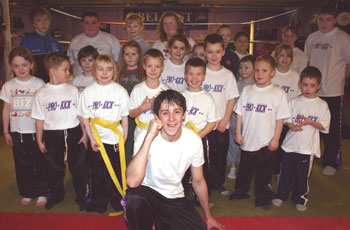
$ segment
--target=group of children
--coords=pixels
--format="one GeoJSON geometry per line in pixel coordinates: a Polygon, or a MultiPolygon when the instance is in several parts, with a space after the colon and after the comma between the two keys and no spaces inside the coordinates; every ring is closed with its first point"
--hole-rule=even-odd
{"type": "Polygon", "coordinates": [[[72,85],[68,84],[70,62],[68,57],[57,52],[47,54],[43,62],[50,81],[45,85],[43,81],[33,76],[36,64],[29,50],[23,47],[15,47],[9,55],[10,66],[16,77],[4,84],[0,97],[4,101],[3,114],[3,124],[6,143],[13,146],[17,181],[23,205],[28,204],[38,196],[37,205],[50,209],[64,199],[65,193],[63,182],[65,172],[64,153],[66,153],[76,195],[76,201],[81,210],[102,213],[106,211],[109,201],[115,210],[121,211],[120,201],[122,197],[110,175],[111,167],[121,185],[123,181],[123,165],[125,155],[132,155],[133,139],[154,120],[153,101],[160,91],[171,89],[182,92],[186,99],[187,109],[183,125],[197,133],[202,139],[205,154],[204,175],[209,188],[217,191],[223,195],[228,195],[229,191],[224,187],[227,160],[231,165],[228,178],[236,179],[235,190],[230,196],[231,200],[247,198],[251,182],[255,176],[255,205],[265,209],[271,209],[271,203],[279,207],[287,198],[293,187],[293,199],[298,210],[306,210],[309,177],[314,156],[320,157],[319,131],[328,132],[330,117],[328,107],[316,94],[321,86],[321,74],[315,67],[306,67],[300,75],[290,70],[294,52],[289,45],[282,45],[277,48],[273,57],[267,55],[256,58],[247,53],[249,37],[242,31],[234,37],[236,51],[230,46],[231,32],[229,26],[221,26],[215,34],[207,35],[203,44],[196,44],[192,49],[192,58],[185,60],[191,48],[187,38],[184,34],[175,34],[167,40],[169,58],[164,57],[161,51],[153,49],[142,43],[142,17],[133,14],[126,18],[126,27],[131,39],[122,48],[119,72],[114,59],[107,55],[99,55],[95,47],[87,46],[79,50],[78,59],[84,73],[73,78],[72,85]],[[274,166],[280,164],[278,154],[282,167],[277,196],[272,192],[270,184],[274,166]],[[281,135],[284,124],[288,127],[284,141],[281,135]],[[240,160],[237,176],[235,167],[240,160]],[[121,142],[126,144],[124,153],[121,142]]]}

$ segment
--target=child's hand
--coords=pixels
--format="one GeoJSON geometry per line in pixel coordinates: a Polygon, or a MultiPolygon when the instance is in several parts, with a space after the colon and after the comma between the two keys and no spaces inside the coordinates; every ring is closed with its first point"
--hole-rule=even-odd
{"type": "Polygon", "coordinates": [[[278,149],[279,143],[279,141],[273,138],[270,142],[268,146],[268,148],[270,151],[274,151],[278,149]]]}
{"type": "Polygon", "coordinates": [[[11,135],[9,133],[5,133],[7,134],[4,134],[4,136],[6,143],[8,146],[12,146],[13,144],[11,135]]]}
{"type": "Polygon", "coordinates": [[[228,122],[223,120],[220,120],[218,123],[217,127],[216,128],[218,131],[222,133],[225,132],[226,128],[228,122]]]}
{"type": "Polygon", "coordinates": [[[98,152],[99,151],[99,147],[100,147],[94,138],[93,137],[91,141],[90,139],[91,145],[91,147],[93,151],[98,152]]]}
{"type": "Polygon", "coordinates": [[[240,145],[243,145],[244,143],[242,135],[238,134],[236,134],[235,138],[235,142],[240,145]]]}
{"type": "Polygon", "coordinates": [[[302,126],[311,125],[313,121],[309,118],[304,116],[302,116],[301,119],[302,119],[300,123],[299,121],[299,126],[302,127],[302,126]]]}
{"type": "Polygon", "coordinates": [[[47,151],[47,150],[43,142],[41,141],[37,141],[39,149],[42,153],[46,153],[47,151]]]}
{"type": "Polygon", "coordinates": [[[83,134],[81,138],[78,143],[78,145],[82,143],[83,143],[84,146],[87,151],[88,148],[87,143],[88,145],[88,139],[86,134],[83,134]]]}
{"type": "Polygon", "coordinates": [[[290,127],[291,131],[295,132],[302,131],[303,130],[299,124],[293,124],[291,128],[290,127]]]}
{"type": "Polygon", "coordinates": [[[140,110],[143,112],[151,110],[153,108],[153,104],[154,98],[150,99],[146,96],[146,98],[145,98],[140,106],[140,110]]]}

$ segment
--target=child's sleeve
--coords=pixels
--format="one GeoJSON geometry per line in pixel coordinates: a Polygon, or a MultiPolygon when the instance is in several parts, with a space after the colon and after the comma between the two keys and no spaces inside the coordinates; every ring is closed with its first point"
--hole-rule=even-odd
{"type": "Polygon", "coordinates": [[[242,109],[244,100],[246,96],[245,97],[247,89],[249,86],[246,87],[244,87],[240,96],[235,104],[234,111],[236,113],[239,115],[242,115],[242,109]]]}
{"type": "Polygon", "coordinates": [[[35,96],[32,107],[31,117],[34,119],[41,120],[45,120],[45,106],[49,106],[47,105],[45,105],[45,103],[42,98],[43,97],[41,93],[39,91],[35,96]]]}
{"type": "Polygon", "coordinates": [[[226,92],[226,97],[227,101],[235,98],[239,97],[239,93],[236,80],[232,72],[230,70],[229,72],[230,74],[228,82],[226,86],[227,87],[226,92]]]}
{"type": "Polygon", "coordinates": [[[137,86],[135,86],[132,91],[130,95],[130,99],[129,108],[130,110],[138,108],[140,105],[138,98],[139,98],[139,87],[137,86]]]}
{"type": "Polygon", "coordinates": [[[122,86],[121,88],[122,98],[121,109],[120,107],[121,111],[121,116],[128,116],[129,114],[129,108],[130,100],[127,92],[122,86]]]}
{"type": "Polygon", "coordinates": [[[285,119],[286,119],[292,116],[291,115],[290,108],[289,108],[287,99],[286,94],[284,91],[285,90],[280,89],[281,94],[280,95],[280,102],[278,106],[277,104],[277,109],[276,120],[285,119]]]}
{"type": "Polygon", "coordinates": [[[78,102],[78,116],[83,117],[81,118],[86,118],[86,119],[91,117],[91,110],[89,109],[88,102],[88,97],[86,89],[84,89],[82,93],[80,95],[78,102]]]}
{"type": "Polygon", "coordinates": [[[330,121],[331,117],[330,113],[329,108],[326,101],[320,109],[320,116],[318,122],[323,126],[324,130],[320,130],[320,132],[325,133],[329,133],[330,121]]]}
{"type": "Polygon", "coordinates": [[[7,81],[3,86],[0,92],[0,99],[10,104],[11,104],[11,95],[10,91],[7,86],[8,86],[8,85],[7,81]]]}

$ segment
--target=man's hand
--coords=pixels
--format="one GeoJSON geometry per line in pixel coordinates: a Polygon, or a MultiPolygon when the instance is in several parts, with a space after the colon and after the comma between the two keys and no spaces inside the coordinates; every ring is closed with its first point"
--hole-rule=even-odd
{"type": "Polygon", "coordinates": [[[218,222],[212,217],[206,220],[207,228],[209,230],[213,228],[215,228],[221,230],[225,229],[225,228],[222,224],[218,222]]]}
{"type": "Polygon", "coordinates": [[[146,136],[147,136],[153,139],[154,138],[159,134],[159,132],[163,126],[162,121],[157,118],[153,119],[150,122],[146,136]]]}

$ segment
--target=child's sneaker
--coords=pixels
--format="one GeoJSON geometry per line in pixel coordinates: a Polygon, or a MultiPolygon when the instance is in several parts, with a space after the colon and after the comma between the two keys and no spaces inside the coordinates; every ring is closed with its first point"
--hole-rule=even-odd
{"type": "Polygon", "coordinates": [[[227,176],[229,179],[236,179],[235,170],[235,168],[230,168],[230,170],[227,176]]]}
{"type": "Polygon", "coordinates": [[[228,195],[229,193],[229,191],[223,186],[219,186],[219,188],[218,186],[216,190],[222,195],[228,195]]]}
{"type": "Polygon", "coordinates": [[[44,206],[47,202],[47,198],[44,196],[39,196],[37,200],[37,201],[36,205],[39,206],[44,206]]]}
{"type": "Polygon", "coordinates": [[[306,211],[307,209],[306,205],[298,204],[296,204],[296,209],[299,211],[306,211]]]}
{"type": "Polygon", "coordinates": [[[23,205],[27,205],[33,200],[31,198],[24,198],[21,200],[21,204],[23,205]]]}
{"type": "Polygon", "coordinates": [[[336,174],[336,170],[335,168],[330,166],[327,166],[323,169],[322,174],[328,176],[332,176],[336,174]]]}
{"type": "Polygon", "coordinates": [[[273,205],[278,207],[282,205],[283,203],[284,202],[280,199],[273,199],[272,202],[273,205]]]}

